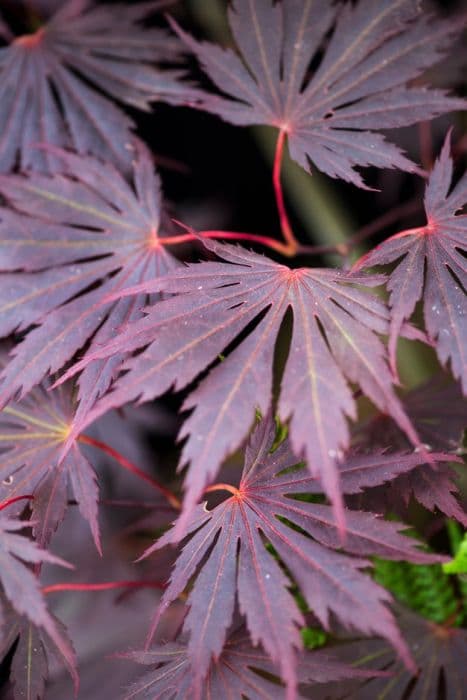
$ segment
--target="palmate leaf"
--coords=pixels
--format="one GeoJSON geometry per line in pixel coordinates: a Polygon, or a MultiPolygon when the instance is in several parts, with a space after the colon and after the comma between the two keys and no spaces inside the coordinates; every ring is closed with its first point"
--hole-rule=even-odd
{"type": "MultiPolygon", "coordinates": [[[[439,451],[447,453],[457,451],[461,443],[467,421],[467,402],[458,383],[437,377],[405,394],[403,401],[405,409],[422,441],[432,452],[439,451]]],[[[442,464],[436,456],[436,465],[424,464],[402,474],[382,489],[367,492],[359,501],[363,507],[369,506],[374,508],[404,512],[412,497],[430,511],[437,508],[447,516],[467,525],[467,514],[457,499],[456,472],[447,464],[442,464]]],[[[410,446],[406,437],[389,417],[382,415],[378,415],[359,427],[354,438],[355,447],[360,453],[370,451],[372,454],[383,447],[390,448],[389,460],[392,453],[407,450],[410,446]]],[[[457,461],[453,455],[452,461],[457,461]]]]}
{"type": "MultiPolygon", "coordinates": [[[[419,453],[387,452],[375,450],[371,455],[363,454],[351,454],[345,458],[339,470],[343,493],[348,494],[356,494],[368,489],[397,479],[402,475],[408,475],[419,469],[424,459],[419,453]]],[[[442,453],[432,453],[433,462],[436,462],[436,469],[439,469],[443,462],[463,462],[458,456],[442,453]]],[[[315,492],[319,493],[318,484],[315,492]]],[[[428,468],[425,464],[421,469],[428,468]]]]}
{"type": "Polygon", "coordinates": [[[405,126],[451,110],[465,108],[465,101],[448,97],[441,91],[405,85],[442,57],[462,25],[461,21],[431,23],[429,17],[420,17],[418,0],[361,0],[357,3],[336,4],[323,0],[284,0],[276,5],[270,0],[233,0],[229,14],[230,26],[241,56],[231,50],[196,41],[174,25],[181,36],[197,56],[209,77],[222,92],[232,97],[206,96],[201,103],[204,108],[235,124],[268,124],[287,132],[291,157],[308,171],[311,163],[327,174],[364,187],[363,181],[353,166],[395,167],[410,171],[416,168],[398,149],[372,130],[405,126]],[[319,56],[331,27],[333,32],[320,63],[310,79],[308,70],[311,60],[319,56]]]}
{"type": "MultiPolygon", "coordinates": [[[[212,661],[201,692],[198,697],[202,700],[214,698],[228,698],[234,700],[284,700],[285,696],[284,687],[277,676],[277,669],[261,648],[252,646],[247,633],[242,629],[230,635],[218,659],[212,661]]],[[[146,666],[154,666],[151,670],[145,672],[126,692],[123,700],[155,700],[161,698],[168,700],[183,700],[188,697],[196,697],[196,677],[186,645],[181,643],[169,643],[143,652],[132,652],[118,655],[146,666]]],[[[304,652],[297,666],[297,676],[299,683],[307,686],[311,684],[368,675],[366,671],[353,669],[349,666],[335,661],[331,656],[320,651],[304,652]]],[[[305,696],[298,694],[297,699],[305,696]]]]}
{"type": "MultiPolygon", "coordinates": [[[[418,460],[418,465],[411,469],[395,455],[389,455],[390,467],[386,473],[388,479],[381,479],[381,475],[385,475],[385,468],[381,465],[377,464],[367,476],[368,480],[365,485],[370,488],[386,480],[392,479],[395,474],[399,474],[395,479],[383,487],[366,491],[363,495],[358,497],[355,502],[361,507],[369,507],[380,512],[392,511],[405,517],[412,497],[431,512],[437,509],[448,517],[453,518],[467,526],[467,513],[457,499],[458,491],[456,484],[457,474],[449,465],[437,462],[435,466],[428,464],[419,464],[424,460],[418,460]]],[[[358,493],[358,490],[351,490],[345,473],[342,474],[343,489],[348,493],[358,493]]],[[[444,456],[443,461],[461,462],[460,458],[444,456]]],[[[371,465],[375,460],[371,457],[367,459],[371,465]]],[[[439,456],[434,458],[439,461],[439,456]]]]}
{"type": "MultiPolygon", "coordinates": [[[[423,441],[431,450],[456,451],[461,444],[463,435],[467,425],[467,400],[463,395],[459,383],[454,381],[450,378],[439,375],[413,389],[405,395],[403,401],[407,412],[423,441]]],[[[393,441],[394,446],[401,445],[406,439],[394,425],[398,435],[393,441]]]]}
{"type": "Polygon", "coordinates": [[[297,457],[306,459],[311,472],[320,475],[324,488],[342,516],[336,459],[349,442],[349,432],[346,417],[356,418],[356,407],[348,382],[357,382],[364,392],[380,409],[393,417],[415,445],[419,440],[392,388],[392,377],[386,363],[384,346],[375,333],[387,333],[388,313],[383,303],[374,296],[352,284],[378,285],[382,277],[357,277],[338,270],[322,269],[292,269],[238,247],[204,240],[206,247],[228,262],[199,263],[175,272],[147,286],[148,291],[159,289],[178,296],[160,302],[148,311],[148,317],[131,325],[104,347],[91,352],[79,368],[95,358],[110,356],[149,344],[144,352],[125,362],[126,373],[88,416],[90,421],[109,408],[122,405],[133,399],[146,401],[160,395],[172,387],[180,390],[213,362],[253,320],[257,324],[226,359],[219,363],[187,398],[183,408],[194,410],[181,428],[180,438],[188,437],[182,452],[181,465],[190,464],[186,480],[185,514],[195,505],[208,481],[215,476],[223,459],[243,442],[252,424],[256,407],[265,415],[271,403],[274,347],[279,330],[288,308],[292,307],[294,324],[290,350],[283,377],[278,409],[282,422],[290,421],[291,443],[297,457]]]}
{"type": "Polygon", "coordinates": [[[425,206],[427,221],[425,226],[396,234],[375,248],[357,262],[356,269],[399,261],[391,274],[387,286],[390,291],[391,317],[389,346],[392,363],[395,369],[397,340],[403,322],[411,316],[418,301],[423,298],[423,307],[425,324],[428,335],[434,341],[440,362],[445,366],[450,362],[453,375],[462,381],[464,393],[467,393],[467,264],[465,254],[467,250],[467,215],[455,215],[467,202],[467,172],[460,180],[450,194],[453,166],[450,156],[450,138],[448,134],[439,158],[434,167],[425,194],[425,206]]]}
{"type": "Polygon", "coordinates": [[[89,153],[115,163],[127,171],[131,170],[132,153],[127,148],[133,123],[109,98],[142,109],[148,109],[150,101],[157,99],[176,104],[187,100],[191,89],[179,83],[179,73],[166,70],[160,72],[151,65],[156,61],[171,61],[180,54],[179,42],[160,29],[144,29],[139,23],[156,3],[136,3],[114,6],[96,5],[89,0],[68,0],[61,3],[50,19],[33,34],[18,37],[0,51],[0,171],[11,170],[19,156],[20,168],[52,172],[60,168],[61,163],[51,152],[32,149],[31,144],[44,142],[62,147],[70,147],[81,153],[89,153]]]}
{"type": "MultiPolygon", "coordinates": [[[[103,343],[113,337],[116,329],[141,315],[140,308],[148,297],[144,295],[100,306],[102,295],[159,277],[179,263],[158,243],[164,228],[159,178],[154,172],[150,154],[138,143],[134,155],[132,188],[112,165],[62,152],[60,156],[65,173],[51,177],[33,174],[28,177],[4,176],[0,178],[0,190],[16,210],[0,209],[0,330],[3,337],[15,330],[24,330],[33,324],[38,324],[13,351],[14,358],[1,374],[0,401],[3,405],[18,393],[23,396],[49,372],[56,372],[94,335],[94,343],[103,343]]],[[[115,356],[105,361],[95,364],[82,374],[79,381],[79,398],[81,403],[74,421],[76,425],[96,400],[108,387],[122,358],[115,356]]]]}
{"type": "Polygon", "coordinates": [[[70,385],[66,385],[50,392],[45,385],[37,387],[20,402],[11,404],[0,412],[0,447],[1,453],[0,476],[0,496],[10,498],[27,493],[35,495],[32,507],[34,521],[33,532],[36,540],[46,547],[53,533],[63,519],[68,504],[68,490],[70,486],[83,517],[88,521],[96,545],[100,552],[100,540],[98,518],[98,490],[95,471],[75,440],[62,461],[60,457],[73,421],[74,404],[70,385]]]}
{"type": "MultiPolygon", "coordinates": [[[[360,571],[370,564],[359,556],[372,554],[391,559],[406,559],[416,562],[433,561],[433,557],[416,549],[416,542],[400,534],[401,525],[381,521],[372,513],[346,511],[345,555],[338,551],[342,544],[330,506],[307,502],[293,497],[315,491],[315,480],[303,471],[289,471],[297,462],[286,441],[272,455],[270,451],[275,439],[275,425],[268,417],[256,429],[246,450],[245,464],[239,488],[222,485],[233,495],[210,511],[198,506],[188,525],[189,537],[176,563],[168,587],[164,593],[152,627],[153,632],[162,615],[196,575],[187,602],[190,609],[185,619],[184,630],[190,634],[188,652],[199,685],[208,671],[212,656],[217,659],[221,653],[237,600],[254,644],[260,642],[276,664],[290,689],[296,685],[297,650],[302,646],[298,628],[304,622],[289,589],[291,581],[264,544],[269,543],[299,587],[306,601],[324,627],[329,627],[331,612],[345,625],[387,637],[410,665],[404,643],[385,604],[391,600],[389,594],[360,571]]],[[[171,530],[145,552],[144,557],[178,539],[175,530],[171,530]]]]}
{"type": "MultiPolygon", "coordinates": [[[[64,628],[49,612],[36,575],[24,563],[36,564],[49,563],[70,567],[68,563],[37,546],[35,542],[20,534],[19,531],[29,526],[28,522],[9,519],[0,512],[0,614],[0,652],[1,656],[5,655],[19,633],[24,635],[17,650],[21,672],[18,676],[18,681],[23,688],[28,685],[40,688],[43,682],[44,670],[41,654],[24,663],[29,651],[31,658],[37,650],[31,645],[32,637],[47,637],[61,655],[77,687],[77,675],[75,654],[64,628]]],[[[31,694],[21,696],[18,691],[17,697],[36,697],[31,694]]]]}
{"type": "Polygon", "coordinates": [[[400,609],[397,618],[406,639],[411,649],[418,668],[418,673],[415,677],[405,669],[395,657],[392,649],[379,640],[360,640],[332,647],[329,651],[346,663],[359,665],[359,661],[376,669],[383,669],[391,674],[386,678],[377,678],[361,682],[352,680],[346,690],[346,681],[338,687],[333,684],[327,693],[326,688],[317,696],[322,700],[374,700],[378,698],[389,700],[435,700],[442,697],[446,700],[463,700],[467,686],[467,630],[434,623],[423,618],[410,611],[400,609]]]}
{"type": "Polygon", "coordinates": [[[407,507],[410,501],[410,494],[429,511],[439,510],[448,517],[453,518],[467,526],[467,513],[458,500],[458,494],[459,490],[455,481],[460,477],[449,465],[437,465],[436,469],[429,465],[424,465],[394,481],[387,495],[390,503],[395,504],[403,504],[407,507]]]}

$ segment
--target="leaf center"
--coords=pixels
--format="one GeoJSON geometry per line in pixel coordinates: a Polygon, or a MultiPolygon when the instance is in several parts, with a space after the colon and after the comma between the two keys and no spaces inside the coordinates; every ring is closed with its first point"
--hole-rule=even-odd
{"type": "Polygon", "coordinates": [[[157,227],[153,227],[149,232],[149,234],[146,240],[148,248],[151,250],[156,250],[161,247],[161,243],[160,239],[158,235],[158,231],[157,227]]]}
{"type": "Polygon", "coordinates": [[[40,45],[43,39],[45,32],[44,27],[40,27],[37,31],[33,33],[20,36],[15,39],[14,44],[23,47],[27,49],[33,49],[40,45]]]}

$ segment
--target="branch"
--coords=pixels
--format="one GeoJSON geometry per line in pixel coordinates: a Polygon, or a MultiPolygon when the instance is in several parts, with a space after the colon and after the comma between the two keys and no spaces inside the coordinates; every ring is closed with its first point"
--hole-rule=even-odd
{"type": "Polygon", "coordinates": [[[281,182],[281,169],[283,154],[285,140],[287,132],[282,128],[279,132],[277,140],[273,166],[273,176],[272,174],[274,192],[278,211],[281,230],[291,255],[297,251],[298,243],[295,237],[286,211],[283,192],[281,182]]]}
{"type": "MultiPolygon", "coordinates": [[[[160,244],[164,246],[171,245],[176,245],[187,242],[199,240],[199,238],[217,239],[246,240],[270,248],[283,255],[289,257],[293,256],[295,252],[291,250],[289,246],[269,237],[248,233],[217,230],[211,230],[207,231],[202,231],[197,234],[189,233],[176,236],[165,237],[159,239],[160,244]]],[[[180,222],[175,221],[185,229],[189,231],[189,228],[180,222]]]]}
{"type": "Polygon", "coordinates": [[[205,489],[203,493],[208,493],[218,491],[226,491],[233,495],[234,497],[239,498],[241,494],[239,489],[229,484],[225,483],[217,483],[210,486],[205,489]]]}
{"type": "Polygon", "coordinates": [[[348,256],[352,250],[364,241],[400,219],[415,213],[421,209],[421,201],[419,197],[415,197],[383,214],[375,220],[364,226],[345,242],[334,245],[326,245],[312,246],[300,243],[294,239],[293,244],[289,243],[285,244],[269,237],[249,233],[218,230],[207,230],[196,233],[190,232],[190,227],[175,219],[173,220],[184,229],[189,233],[159,239],[160,245],[175,245],[204,238],[212,239],[245,240],[270,248],[287,257],[294,257],[298,254],[313,256],[314,255],[337,254],[344,258],[348,256]]]}
{"type": "Polygon", "coordinates": [[[415,197],[383,214],[368,224],[362,227],[359,231],[349,238],[347,242],[331,246],[305,246],[299,245],[297,252],[317,255],[318,254],[334,253],[342,256],[347,257],[352,249],[388,226],[407,216],[415,213],[421,209],[422,205],[419,197],[415,197]]]}
{"type": "Polygon", "coordinates": [[[158,581],[140,581],[123,580],[119,581],[115,581],[99,583],[60,583],[42,587],[42,593],[46,594],[63,591],[99,591],[123,588],[129,589],[148,588],[154,588],[159,590],[163,590],[166,588],[166,584],[158,581]]]}
{"type": "Polygon", "coordinates": [[[31,495],[23,495],[19,496],[13,497],[2,502],[0,502],[0,511],[17,502],[23,500],[33,500],[35,496],[31,495]]]}

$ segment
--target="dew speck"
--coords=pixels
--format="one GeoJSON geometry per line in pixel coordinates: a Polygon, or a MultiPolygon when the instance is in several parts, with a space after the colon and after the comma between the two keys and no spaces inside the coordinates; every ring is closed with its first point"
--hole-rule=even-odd
{"type": "Polygon", "coordinates": [[[422,444],[414,449],[414,453],[419,453],[424,450],[428,452],[431,452],[432,450],[432,446],[428,444],[424,443],[422,443],[422,444]]]}

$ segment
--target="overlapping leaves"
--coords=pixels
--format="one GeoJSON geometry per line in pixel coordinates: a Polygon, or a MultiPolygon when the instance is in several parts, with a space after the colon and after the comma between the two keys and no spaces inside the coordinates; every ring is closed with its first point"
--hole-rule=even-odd
{"type": "MultiPolygon", "coordinates": [[[[467,422],[467,402],[458,384],[452,381],[447,382],[441,378],[436,378],[407,393],[404,398],[404,406],[423,443],[431,450],[456,453],[460,447],[467,422]]],[[[412,496],[427,509],[433,511],[436,507],[447,516],[467,525],[467,513],[457,499],[456,472],[447,464],[442,464],[437,456],[437,465],[425,464],[400,475],[381,489],[369,491],[357,500],[364,505],[381,510],[404,511],[412,496]]],[[[390,448],[389,459],[394,451],[406,450],[410,446],[406,438],[397,427],[387,416],[378,415],[357,429],[354,442],[360,453],[373,453],[384,446],[390,448]]],[[[348,492],[348,485],[344,484],[344,490],[348,492]]]]}
{"type": "Polygon", "coordinates": [[[465,107],[465,101],[448,97],[441,91],[405,85],[442,57],[461,27],[461,21],[431,23],[429,18],[421,16],[417,0],[361,0],[355,4],[348,2],[344,5],[323,0],[284,0],[276,5],[270,0],[233,0],[229,14],[230,26],[241,56],[231,50],[196,41],[180,30],[181,35],[217,87],[233,99],[212,95],[202,101],[204,108],[235,124],[269,124],[287,132],[291,157],[308,171],[310,162],[327,174],[363,186],[363,181],[353,166],[396,167],[411,171],[416,168],[400,151],[373,130],[405,126],[451,110],[465,107]],[[312,60],[321,56],[318,66],[310,79],[309,67],[312,60]],[[326,38],[332,27],[334,31],[326,46],[326,38]]]}
{"type": "Polygon", "coordinates": [[[37,620],[33,622],[25,616],[18,615],[13,609],[0,598],[5,614],[4,626],[0,630],[0,661],[5,661],[14,648],[14,653],[12,658],[10,680],[13,686],[13,700],[21,700],[26,697],[30,700],[38,700],[44,697],[46,683],[49,675],[49,662],[55,660],[58,655],[68,668],[75,683],[77,682],[74,653],[65,628],[59,620],[49,613],[50,618],[62,641],[59,648],[37,620]]]}
{"type": "MultiPolygon", "coordinates": [[[[62,656],[76,684],[77,680],[76,663],[73,649],[64,631],[48,610],[37,577],[27,565],[49,563],[70,566],[61,559],[38,547],[36,543],[18,533],[29,523],[8,518],[0,511],[0,582],[4,595],[14,611],[21,617],[23,626],[30,629],[41,628],[33,633],[41,635],[44,631],[62,656]]],[[[16,634],[11,637],[15,630],[14,620],[18,619],[5,603],[0,595],[0,651],[8,650],[8,640],[13,644],[16,634]],[[8,624],[4,641],[5,624],[8,624]]],[[[20,643],[19,653],[24,657],[23,643],[20,643]]],[[[23,685],[25,679],[23,667],[23,685]]]]}
{"type": "MultiPolygon", "coordinates": [[[[0,334],[4,336],[15,330],[26,330],[33,324],[37,325],[14,350],[14,357],[1,375],[0,401],[3,405],[18,392],[23,396],[48,373],[58,371],[93,335],[95,343],[102,343],[114,337],[115,329],[141,316],[140,309],[148,298],[144,295],[104,305],[99,304],[105,295],[156,278],[177,265],[177,261],[159,243],[163,230],[160,184],[148,152],[139,143],[134,154],[132,188],[111,164],[63,153],[59,154],[65,174],[49,177],[31,173],[29,177],[3,176],[0,181],[0,189],[16,210],[0,209],[0,334]]],[[[115,356],[104,362],[96,363],[82,374],[79,381],[81,403],[76,418],[76,424],[85,416],[94,402],[108,387],[122,358],[115,356]]]]}
{"type": "Polygon", "coordinates": [[[33,494],[33,532],[37,541],[46,547],[53,533],[64,517],[68,502],[68,490],[70,486],[82,514],[89,523],[96,545],[100,550],[96,476],[92,466],[75,440],[62,461],[60,457],[73,421],[74,405],[71,388],[68,384],[51,392],[44,386],[39,386],[20,402],[11,404],[0,412],[0,447],[1,453],[0,476],[0,496],[11,498],[25,494],[33,494]]]}
{"type": "Polygon", "coordinates": [[[292,269],[238,247],[206,241],[206,247],[228,262],[207,262],[189,266],[146,286],[147,291],[163,290],[177,296],[158,303],[147,311],[147,317],[130,325],[105,347],[90,353],[81,367],[95,358],[111,356],[149,344],[143,352],[125,363],[127,372],[89,415],[90,420],[109,408],[122,405],[133,399],[149,400],[174,387],[181,390],[207,367],[254,321],[256,325],[226,359],[219,363],[185,401],[184,408],[194,410],[183,425],[180,436],[188,438],[182,451],[181,464],[191,463],[186,480],[185,511],[190,512],[208,481],[215,476],[223,459],[243,442],[252,424],[256,407],[265,415],[271,403],[274,347],[284,317],[290,306],[293,311],[293,331],[278,404],[278,411],[283,423],[290,419],[291,444],[298,458],[305,458],[312,473],[320,475],[325,490],[339,509],[340,497],[336,459],[349,440],[347,417],[356,418],[356,406],[348,382],[358,383],[366,395],[383,411],[390,414],[415,445],[418,438],[392,388],[392,377],[386,362],[384,346],[375,333],[387,333],[388,311],[379,299],[354,285],[376,285],[382,283],[382,277],[357,277],[338,270],[306,268],[292,269]]]}
{"type": "MultiPolygon", "coordinates": [[[[284,700],[284,688],[277,677],[277,670],[268,657],[261,648],[252,646],[247,634],[242,629],[230,635],[218,659],[213,660],[199,696],[203,700],[228,697],[232,700],[284,700]]],[[[183,700],[188,697],[196,696],[196,681],[195,674],[188,655],[186,645],[177,642],[166,644],[144,652],[130,652],[121,656],[145,666],[153,666],[152,670],[147,671],[130,687],[125,695],[125,699],[152,700],[163,697],[167,700],[183,700]]],[[[335,661],[332,657],[322,652],[305,653],[301,658],[297,670],[298,681],[305,686],[316,683],[348,678],[368,674],[335,661]]],[[[297,699],[305,696],[298,694],[297,699]]]]}
{"type": "MultiPolygon", "coordinates": [[[[387,637],[410,665],[410,659],[402,639],[386,605],[391,600],[389,594],[361,572],[370,565],[361,555],[375,554],[390,559],[404,559],[421,563],[437,559],[416,549],[416,542],[400,534],[400,525],[382,521],[371,513],[347,511],[345,554],[338,551],[342,545],[330,506],[309,502],[299,497],[316,490],[316,481],[304,471],[290,470],[297,462],[286,442],[271,454],[275,433],[273,420],[264,419],[255,431],[246,452],[243,474],[238,488],[221,485],[233,495],[210,511],[199,507],[188,523],[189,537],[175,565],[168,588],[163,595],[153,626],[154,631],[162,614],[196,576],[187,600],[189,611],[185,619],[184,630],[190,634],[188,653],[199,684],[206,675],[212,659],[220,656],[237,602],[247,624],[253,643],[261,642],[290,688],[296,685],[297,650],[302,646],[299,631],[303,618],[289,590],[292,576],[308,604],[323,625],[328,627],[331,613],[345,625],[387,637]],[[285,571],[265,544],[271,546],[284,565],[285,571]]],[[[171,530],[146,552],[145,556],[178,539],[176,531],[171,530]]]]}
{"type": "Polygon", "coordinates": [[[178,42],[161,29],[144,29],[139,23],[156,3],[134,3],[117,6],[96,5],[90,0],[68,0],[61,3],[50,19],[34,33],[11,39],[11,43],[0,50],[0,171],[7,171],[14,167],[18,154],[21,168],[51,172],[61,168],[61,163],[51,152],[31,149],[31,144],[44,142],[62,147],[71,147],[81,153],[88,153],[110,160],[129,171],[133,154],[127,148],[133,123],[109,98],[146,110],[150,102],[159,98],[172,103],[180,103],[189,98],[190,90],[184,85],[182,99],[178,73],[169,70],[159,71],[152,67],[155,61],[173,61],[180,53],[178,42]]]}
{"type": "Polygon", "coordinates": [[[361,683],[352,681],[346,689],[346,682],[338,687],[334,686],[320,696],[330,700],[358,700],[371,700],[382,697],[386,700],[399,700],[403,697],[412,700],[423,698],[427,700],[436,700],[441,697],[447,700],[460,700],[464,697],[467,684],[467,630],[434,623],[406,610],[400,609],[398,616],[398,620],[414,656],[418,669],[416,677],[410,673],[399,663],[390,647],[379,640],[374,639],[351,642],[333,648],[333,652],[346,663],[357,664],[363,660],[374,668],[387,670],[391,675],[386,678],[376,678],[361,683]]]}
{"type": "Polygon", "coordinates": [[[450,153],[450,139],[448,134],[439,158],[432,171],[425,195],[426,226],[402,232],[393,236],[371,251],[357,263],[357,269],[377,265],[383,265],[397,261],[397,265],[391,274],[387,286],[391,293],[390,353],[394,367],[397,340],[403,322],[411,316],[418,301],[423,298],[424,319],[427,332],[436,345],[438,356],[443,365],[450,363],[453,375],[462,381],[465,394],[467,390],[467,264],[465,254],[467,250],[467,215],[455,215],[467,202],[467,173],[462,177],[450,193],[453,169],[450,153]]]}

